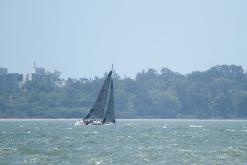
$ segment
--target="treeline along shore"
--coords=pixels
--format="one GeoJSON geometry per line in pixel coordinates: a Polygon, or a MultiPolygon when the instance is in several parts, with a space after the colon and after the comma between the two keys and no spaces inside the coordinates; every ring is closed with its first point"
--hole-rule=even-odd
{"type": "MultiPolygon", "coordinates": [[[[210,119],[224,119],[247,118],[247,73],[242,66],[230,65],[217,65],[205,71],[197,71],[184,75],[173,71],[165,67],[159,71],[151,69],[137,73],[134,79],[126,77],[122,78],[115,72],[113,76],[114,80],[116,118],[187,118],[210,119]]],[[[39,79],[25,82],[20,88],[10,89],[0,89],[0,118],[80,118],[88,112],[96,98],[105,77],[100,78],[96,77],[92,80],[83,78],[79,79],[73,79],[69,78],[65,80],[61,80],[59,75],[53,76],[50,74],[39,79]],[[56,79],[56,81],[51,81],[50,76],[52,80],[56,79]],[[56,85],[58,81],[60,84],[56,85]]]]}

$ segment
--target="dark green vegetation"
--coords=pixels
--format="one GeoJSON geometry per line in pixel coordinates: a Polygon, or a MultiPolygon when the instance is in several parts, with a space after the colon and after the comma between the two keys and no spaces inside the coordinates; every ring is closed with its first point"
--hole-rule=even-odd
{"type": "MultiPolygon", "coordinates": [[[[137,74],[135,79],[125,78],[120,78],[115,72],[114,76],[116,113],[117,118],[247,118],[247,74],[241,66],[229,65],[215,66],[206,71],[202,72],[197,71],[187,75],[183,75],[164,68],[159,72],[153,69],[150,69],[137,74]]],[[[31,81],[25,84],[21,89],[8,91],[1,91],[0,98],[0,118],[79,118],[85,115],[89,110],[96,98],[104,79],[96,77],[94,80],[80,79],[81,80],[71,79],[66,80],[66,85],[58,88],[48,81],[51,79],[44,79],[41,81],[31,81]]]]}

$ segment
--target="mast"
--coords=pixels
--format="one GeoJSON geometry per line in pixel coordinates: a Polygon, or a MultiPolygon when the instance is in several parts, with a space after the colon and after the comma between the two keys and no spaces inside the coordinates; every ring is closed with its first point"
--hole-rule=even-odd
{"type": "Polygon", "coordinates": [[[115,123],[115,117],[114,98],[113,85],[113,81],[111,78],[111,82],[109,92],[109,97],[108,97],[105,111],[103,119],[103,123],[107,123],[112,122],[110,123],[115,123]]]}
{"type": "MultiPolygon", "coordinates": [[[[107,99],[107,101],[104,114],[103,119],[103,124],[106,123],[115,123],[115,114],[114,99],[113,83],[112,76],[111,79],[109,89],[109,91],[107,99]]],[[[113,63],[111,67],[111,72],[113,72],[113,63]]]]}

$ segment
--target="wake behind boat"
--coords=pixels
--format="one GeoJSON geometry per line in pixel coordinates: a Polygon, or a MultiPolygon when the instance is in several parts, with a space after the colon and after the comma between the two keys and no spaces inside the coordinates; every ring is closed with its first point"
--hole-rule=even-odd
{"type": "Polygon", "coordinates": [[[114,100],[113,83],[112,76],[112,71],[110,71],[107,76],[102,86],[96,101],[91,109],[85,118],[81,119],[75,123],[75,126],[82,125],[105,125],[111,123],[115,123],[115,119],[114,100]]]}

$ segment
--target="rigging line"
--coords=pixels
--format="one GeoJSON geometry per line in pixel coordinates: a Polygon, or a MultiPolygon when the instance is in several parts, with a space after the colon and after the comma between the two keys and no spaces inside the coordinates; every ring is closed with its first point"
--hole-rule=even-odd
{"type": "Polygon", "coordinates": [[[106,104],[104,108],[103,120],[104,120],[107,110],[109,102],[110,97],[111,85],[112,82],[110,78],[110,83],[108,88],[108,92],[106,102],[106,104]]]}

